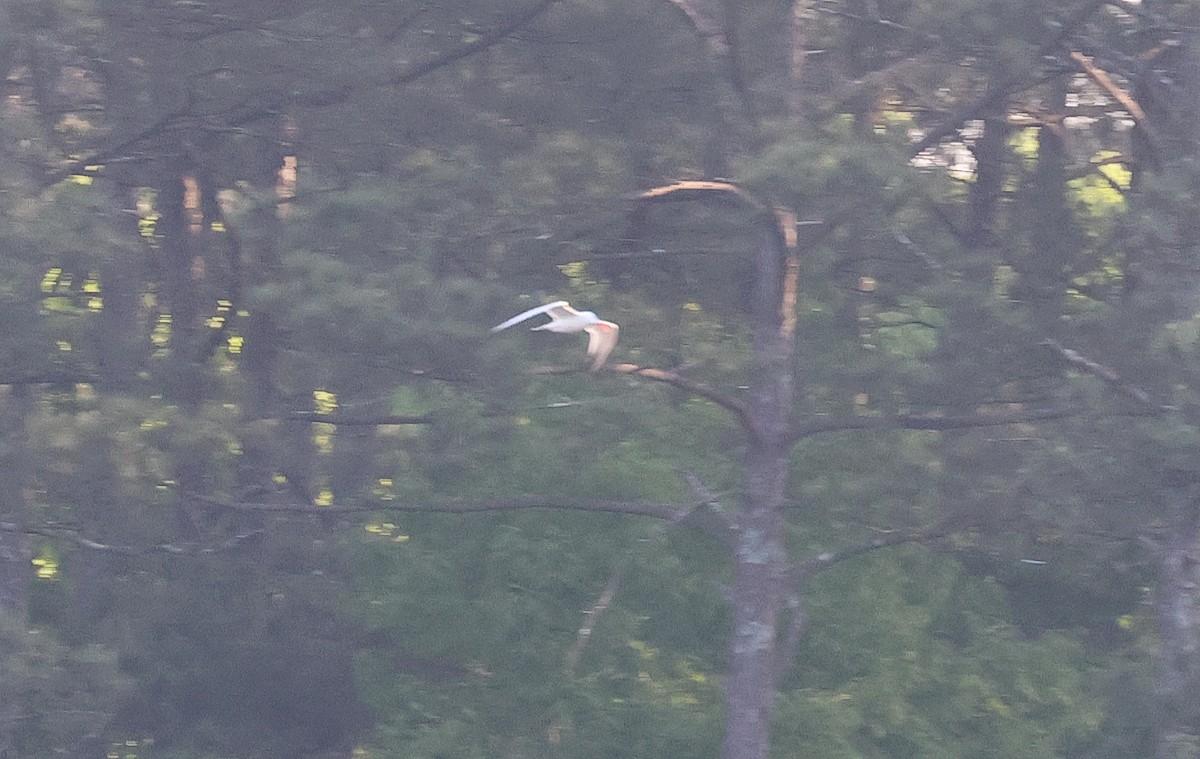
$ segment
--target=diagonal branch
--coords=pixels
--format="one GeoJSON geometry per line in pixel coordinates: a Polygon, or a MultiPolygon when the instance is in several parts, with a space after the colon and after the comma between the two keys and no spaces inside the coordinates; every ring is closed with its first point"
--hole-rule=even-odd
{"type": "Polygon", "coordinates": [[[491,30],[470,42],[436,56],[428,61],[418,64],[391,78],[391,85],[401,85],[409,83],[431,72],[494,46],[522,27],[530,23],[559,0],[542,0],[501,25],[491,30]]]}
{"type": "MultiPolygon", "coordinates": [[[[723,0],[724,26],[711,14],[701,8],[695,0],[665,0],[681,12],[702,44],[710,67],[715,76],[723,71],[727,82],[738,102],[741,117],[753,127],[757,128],[756,116],[750,92],[745,80],[738,54],[736,28],[736,4],[731,0],[723,0]]],[[[733,126],[732,112],[723,102],[723,98],[717,97],[718,116],[727,130],[733,126]]]]}
{"type": "Polygon", "coordinates": [[[1157,153],[1161,142],[1155,129],[1141,105],[1127,92],[1116,84],[1108,72],[1096,65],[1089,57],[1078,51],[1071,50],[1069,54],[1070,59],[1077,64],[1079,68],[1111,96],[1130,114],[1137,126],[1141,129],[1152,149],[1157,153]]]}
{"type": "MultiPolygon", "coordinates": [[[[915,156],[953,134],[967,121],[976,118],[999,100],[1005,99],[1012,94],[1034,83],[1014,79],[995,83],[978,99],[964,104],[954,111],[952,115],[926,133],[921,140],[908,148],[909,156],[915,156]]],[[[1077,28],[1088,20],[1093,13],[1106,4],[1107,0],[1086,0],[1065,18],[1039,46],[1041,54],[1048,54],[1056,50],[1077,28]]]]}
{"type": "Polygon", "coordinates": [[[896,531],[846,546],[838,550],[824,552],[797,563],[792,568],[789,579],[793,587],[803,583],[813,575],[843,561],[877,550],[912,543],[923,543],[943,538],[963,529],[962,520],[951,517],[925,529],[913,531],[896,531]]]}
{"type": "Polygon", "coordinates": [[[1165,413],[1177,411],[1176,407],[1158,404],[1146,390],[1125,380],[1113,369],[1089,358],[1076,351],[1065,347],[1053,339],[1047,339],[1040,344],[1050,348],[1063,360],[1101,379],[1115,389],[1146,407],[1160,413],[1165,413]]]}
{"type": "Polygon", "coordinates": [[[732,413],[741,427],[753,436],[758,436],[758,430],[751,417],[748,409],[738,401],[706,385],[671,371],[639,366],[634,364],[616,364],[605,367],[610,371],[643,377],[654,381],[666,383],[692,394],[710,401],[732,413]]]}
{"type": "MultiPolygon", "coordinates": [[[[577,632],[576,642],[567,656],[567,671],[574,673],[595,629],[596,623],[601,615],[608,609],[615,597],[621,583],[631,567],[636,548],[629,551],[614,571],[604,589],[591,607],[583,612],[583,620],[577,632]]],[[[664,534],[686,521],[694,514],[707,507],[709,511],[722,519],[720,529],[727,530],[734,528],[732,517],[724,511],[719,499],[694,473],[684,471],[683,476],[698,501],[686,510],[681,510],[677,516],[662,527],[664,534]]],[[[711,535],[718,536],[719,530],[708,529],[711,535]]]]}
{"type": "Polygon", "coordinates": [[[773,675],[775,684],[779,683],[792,665],[807,624],[807,618],[800,603],[799,586],[814,574],[838,563],[868,552],[909,543],[932,541],[950,535],[963,527],[960,521],[951,517],[931,527],[916,531],[896,531],[874,538],[849,545],[835,551],[824,552],[794,565],[785,581],[790,593],[787,605],[791,615],[783,634],[777,653],[773,675]]]}
{"type": "Polygon", "coordinates": [[[566,670],[570,673],[574,673],[590,640],[600,616],[608,609],[614,599],[619,586],[632,565],[633,552],[629,551],[625,556],[610,577],[605,587],[594,604],[583,612],[583,619],[578,629],[575,643],[568,653],[566,670]]]}
{"type": "Polygon", "coordinates": [[[1090,78],[1116,100],[1142,128],[1149,128],[1147,115],[1140,105],[1131,95],[1116,84],[1108,72],[1096,65],[1091,58],[1081,52],[1072,50],[1069,54],[1070,59],[1076,63],[1090,78]]]}
{"type": "Polygon", "coordinates": [[[48,188],[76,174],[87,171],[88,166],[101,165],[125,154],[135,146],[154,137],[167,132],[189,117],[191,110],[190,96],[189,101],[181,108],[167,113],[146,127],[115,141],[111,145],[99,149],[86,156],[72,161],[42,178],[39,184],[44,188],[48,188]]]}

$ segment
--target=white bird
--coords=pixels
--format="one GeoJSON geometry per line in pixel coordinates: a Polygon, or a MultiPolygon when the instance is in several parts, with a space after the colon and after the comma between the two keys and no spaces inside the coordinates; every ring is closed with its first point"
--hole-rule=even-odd
{"type": "Polygon", "coordinates": [[[492,333],[498,332],[526,320],[545,313],[552,318],[550,322],[533,327],[533,331],[547,330],[552,332],[565,333],[585,331],[589,336],[587,354],[592,360],[591,371],[596,371],[603,365],[617,343],[619,331],[619,325],[601,319],[592,311],[578,311],[570,306],[567,301],[558,301],[530,309],[491,328],[492,333]]]}

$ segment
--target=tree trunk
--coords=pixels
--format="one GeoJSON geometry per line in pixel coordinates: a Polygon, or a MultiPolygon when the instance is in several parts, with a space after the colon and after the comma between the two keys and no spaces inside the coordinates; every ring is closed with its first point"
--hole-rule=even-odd
{"type": "Polygon", "coordinates": [[[970,217],[968,225],[968,238],[974,248],[991,247],[997,242],[996,227],[1006,174],[1005,158],[1009,128],[1005,120],[1005,102],[998,99],[983,117],[983,132],[975,141],[972,151],[976,161],[975,180],[970,186],[970,217]]]}
{"type": "Polygon", "coordinates": [[[758,252],[754,302],[754,370],[750,391],[750,416],[755,429],[744,462],[744,501],[736,522],[737,536],[734,547],[735,579],[729,596],[734,613],[726,685],[726,732],[722,756],[726,759],[767,759],[770,745],[770,723],[776,688],[778,623],[787,595],[788,562],[784,542],[783,500],[788,470],[788,423],[792,401],[794,340],[783,308],[793,306],[785,297],[787,273],[783,232],[772,219],[758,252]]]}
{"type": "Polygon", "coordinates": [[[160,215],[156,228],[160,236],[162,269],[162,294],[171,319],[168,392],[171,399],[184,407],[195,408],[202,400],[200,368],[195,362],[199,312],[199,290],[204,269],[193,256],[193,248],[186,207],[182,165],[171,164],[164,168],[159,180],[156,208],[160,215]]]}
{"type": "Polygon", "coordinates": [[[24,532],[28,522],[27,488],[29,460],[27,448],[27,429],[28,419],[33,409],[32,388],[16,385],[9,388],[8,394],[0,403],[0,420],[6,433],[6,452],[0,460],[0,518],[5,524],[5,530],[0,533],[0,611],[14,615],[24,623],[31,569],[32,543],[28,534],[24,532]]]}
{"type": "Polygon", "coordinates": [[[1162,721],[1156,741],[1155,759],[1195,759],[1200,756],[1200,594],[1197,590],[1200,586],[1200,493],[1190,490],[1171,491],[1171,530],[1161,556],[1160,579],[1156,602],[1160,641],[1158,694],[1162,704],[1162,721]]]}
{"type": "MultiPolygon", "coordinates": [[[[144,252],[134,245],[114,245],[101,262],[100,271],[103,305],[95,326],[95,341],[98,348],[99,383],[105,392],[114,393],[128,392],[134,389],[148,342],[144,328],[139,323],[139,301],[144,279],[142,263],[144,252]]],[[[132,240],[138,241],[137,218],[130,216],[124,228],[132,240]]],[[[121,199],[122,203],[128,202],[133,190],[129,190],[121,199]]]]}

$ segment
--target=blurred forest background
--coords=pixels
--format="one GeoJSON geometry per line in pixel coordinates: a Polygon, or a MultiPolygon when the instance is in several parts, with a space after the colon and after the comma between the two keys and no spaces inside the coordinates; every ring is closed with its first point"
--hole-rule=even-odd
{"type": "Polygon", "coordinates": [[[0,3],[0,418],[0,752],[4,757],[741,758],[1196,758],[1200,750],[1200,2],[1184,0],[7,0],[0,3]],[[562,297],[623,327],[610,368],[590,374],[581,337],[486,329],[523,309],[562,297]]]}

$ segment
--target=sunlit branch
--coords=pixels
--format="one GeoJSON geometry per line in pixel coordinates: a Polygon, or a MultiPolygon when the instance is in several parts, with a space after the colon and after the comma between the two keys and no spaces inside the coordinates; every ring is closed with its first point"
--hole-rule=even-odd
{"type": "Polygon", "coordinates": [[[1157,148],[1160,143],[1156,132],[1147,115],[1138,102],[1128,93],[1116,84],[1108,73],[1103,69],[1095,65],[1091,58],[1078,51],[1070,51],[1069,56],[1072,61],[1097,84],[1116,100],[1130,115],[1138,126],[1142,129],[1148,141],[1157,148]]]}
{"type": "Polygon", "coordinates": [[[768,205],[732,181],[724,180],[685,180],[647,189],[635,195],[633,199],[644,202],[685,201],[701,199],[725,198],[732,199],[755,210],[766,213],[770,210],[768,205]]]}
{"type": "Polygon", "coordinates": [[[617,373],[633,375],[668,384],[709,401],[732,413],[741,427],[754,436],[759,433],[747,408],[738,401],[723,394],[704,384],[670,371],[627,364],[607,365],[606,369],[617,373]]]}

